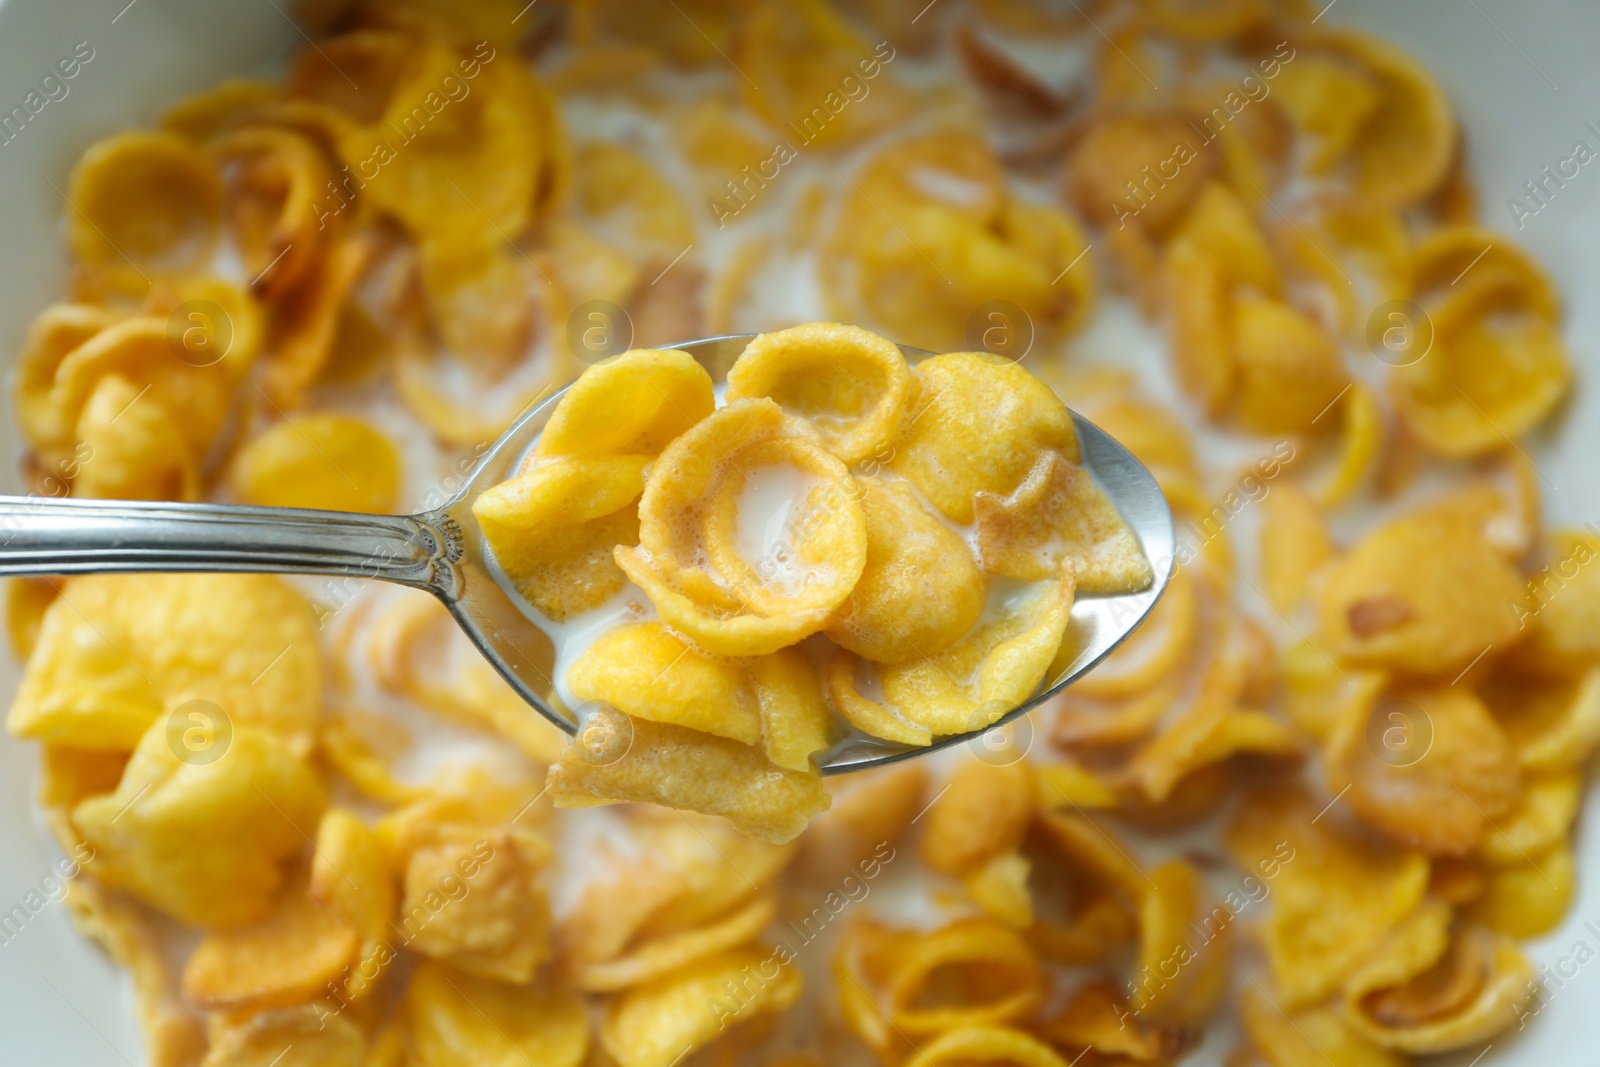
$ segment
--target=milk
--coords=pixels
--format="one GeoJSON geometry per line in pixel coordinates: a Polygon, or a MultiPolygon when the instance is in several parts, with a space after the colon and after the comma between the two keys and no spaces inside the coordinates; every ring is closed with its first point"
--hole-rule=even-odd
{"type": "Polygon", "coordinates": [[[795,545],[796,535],[808,520],[807,498],[818,483],[812,476],[791,465],[766,465],[746,473],[736,506],[736,523],[734,546],[741,558],[751,565],[764,583],[784,595],[796,595],[817,576],[813,570],[803,565],[795,545]]]}

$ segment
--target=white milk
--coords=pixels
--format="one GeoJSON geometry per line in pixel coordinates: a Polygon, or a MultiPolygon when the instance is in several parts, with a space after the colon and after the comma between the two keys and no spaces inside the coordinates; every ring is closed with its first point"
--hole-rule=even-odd
{"type": "Polygon", "coordinates": [[[816,574],[803,565],[796,550],[796,535],[809,520],[806,499],[817,484],[812,476],[790,465],[767,465],[748,472],[737,503],[735,547],[741,558],[752,566],[762,581],[784,595],[796,595],[816,574]]]}

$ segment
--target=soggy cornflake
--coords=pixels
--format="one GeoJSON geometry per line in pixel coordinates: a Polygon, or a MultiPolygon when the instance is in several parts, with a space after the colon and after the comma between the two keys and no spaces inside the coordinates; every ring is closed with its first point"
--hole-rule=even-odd
{"type": "MultiPolygon", "coordinates": [[[[504,426],[573,379],[514,478],[476,500],[476,521],[520,593],[548,618],[566,622],[637,584],[627,616],[565,659],[582,724],[569,749],[486,665],[437,654],[450,619],[433,599],[361,601],[327,634],[288,583],[230,576],[102,577],[15,583],[7,593],[8,633],[27,666],[8,726],[42,743],[38,795],[68,916],[128,972],[151,1067],[669,1067],[694,1060],[816,1067],[872,1054],[911,1067],[1167,1064],[1188,1052],[1231,988],[1248,1060],[1280,1067],[1399,1067],[1415,1056],[1476,1052],[1532,1018],[1538,976],[1516,942],[1559,929],[1577,893],[1582,766],[1600,738],[1600,624],[1591,530],[1543,531],[1540,472],[1516,447],[1561,408],[1574,375],[1555,278],[1478,215],[1459,123],[1434,76],[1391,46],[1268,0],[974,0],[967,21],[916,0],[770,2],[581,0],[557,19],[540,4],[322,0],[297,11],[309,35],[282,84],[232,80],[89,146],[64,185],[69,282],[22,339],[12,394],[28,487],[43,497],[238,501],[384,512],[401,508],[397,444],[443,499],[504,426]],[[1192,548],[1144,627],[1050,707],[937,760],[897,763],[824,788],[817,765],[849,729],[908,746],[981,729],[1073,657],[1072,596],[1145,588],[1153,565],[1082,467],[1070,414],[1047,381],[1151,468],[1192,548]],[[394,699],[499,735],[529,757],[419,783],[404,763],[436,742],[430,720],[391,715],[394,699]],[[1113,305],[1078,346],[1105,276],[1165,338],[1184,411],[1143,394],[1113,305]],[[1265,438],[1247,475],[1215,466],[1199,422],[1265,438]],[[647,347],[747,327],[767,331],[736,360],[647,347]],[[1083,52],[1078,89],[1015,54],[1021,40],[1083,52]],[[978,87],[923,75],[955,44],[978,87]],[[1216,812],[1226,825],[1226,859],[1199,823],[1216,812]],[[610,812],[554,816],[559,806],[639,802],[610,812]],[[911,367],[899,343],[950,353],[911,367]],[[1407,489],[1443,481],[1432,502],[1412,508],[1407,489]],[[1245,614],[1248,582],[1278,610],[1245,614]]],[[[349,591],[326,587],[321,622],[344,610],[349,591]]]]}
{"type": "Polygon", "coordinates": [[[418,1061],[428,1067],[466,1067],[470,1064],[510,1067],[514,1064],[535,1063],[545,1067],[579,1067],[590,1047],[590,1027],[581,999],[569,992],[538,986],[504,984],[453,969],[441,963],[425,960],[411,977],[403,1008],[418,1061]]]}
{"type": "Polygon", "coordinates": [[[215,760],[186,762],[169,741],[165,722],[154,723],[139,742],[114,792],[85,798],[72,810],[71,820],[102,859],[97,876],[125,888],[159,910],[184,922],[205,926],[231,926],[265,916],[284,881],[281,862],[300,854],[325,805],[324,790],[308,765],[276,736],[258,728],[236,726],[225,752],[215,760]]]}
{"type": "Polygon", "coordinates": [[[355,1023],[320,1006],[303,1005],[293,1008],[252,1014],[224,1022],[218,1030],[200,1067],[338,1067],[361,1062],[369,1049],[369,1042],[355,1023]]]}
{"type": "Polygon", "coordinates": [[[1329,746],[1329,781],[1337,790],[1349,786],[1349,802],[1362,819],[1400,844],[1436,854],[1462,854],[1474,848],[1515,803],[1521,781],[1514,751],[1486,708],[1471,692],[1453,686],[1428,690],[1406,689],[1383,694],[1370,704],[1358,704],[1329,746]]]}
{"type": "Polygon", "coordinates": [[[804,983],[798,971],[784,962],[773,950],[751,946],[710,956],[628,990],[610,1001],[600,1026],[599,1043],[621,1067],[670,1067],[686,1053],[710,1043],[728,1028],[767,1013],[784,1011],[797,1002],[804,983]]]}
{"type": "Polygon", "coordinates": [[[547,616],[558,621],[597,606],[622,588],[625,578],[611,556],[617,545],[637,543],[639,526],[636,504],[644,487],[644,472],[651,460],[649,455],[623,454],[590,458],[562,457],[548,460],[477,496],[472,509],[497,562],[516,588],[547,616]]]}
{"type": "Polygon", "coordinates": [[[216,169],[205,153],[174,133],[131,131],[102,140],[86,151],[71,175],[67,196],[75,209],[68,215],[68,238],[75,255],[84,262],[108,264],[114,269],[136,277],[141,270],[180,273],[203,265],[217,239],[221,209],[221,185],[216,169]]]}
{"type": "Polygon", "coordinates": [[[321,667],[315,618],[306,598],[280,578],[258,575],[173,575],[95,575],[60,581],[61,593],[44,614],[35,651],[7,718],[7,727],[14,735],[58,740],[81,747],[131,752],[150,729],[164,736],[171,722],[190,748],[206,747],[231,729],[268,730],[296,756],[308,754],[320,709],[321,667]],[[201,718],[191,718],[190,702],[200,702],[201,718]]]}
{"type": "Polygon", "coordinates": [[[773,923],[777,913],[775,894],[763,892],[719,918],[692,929],[661,934],[620,956],[591,964],[577,974],[576,981],[580,988],[593,992],[609,992],[631,987],[650,981],[710,956],[754,941],[773,923]]]}
{"type": "Polygon", "coordinates": [[[724,817],[748,834],[766,841],[785,842],[797,836],[812,817],[829,807],[829,798],[817,771],[791,771],[777,766],[752,746],[677,726],[636,719],[631,725],[632,746],[614,762],[592,761],[583,745],[584,730],[550,771],[549,788],[558,807],[581,807],[620,802],[653,803],[724,817]]]}
{"type": "Polygon", "coordinates": [[[1569,390],[1572,371],[1556,317],[1542,313],[1536,302],[1514,278],[1491,272],[1464,280],[1461,287],[1433,311],[1434,352],[1397,369],[1391,383],[1396,407],[1414,434],[1434,452],[1451,457],[1480,455],[1502,446],[1507,435],[1519,435],[1544,421],[1569,390]]]}
{"type": "MultiPolygon", "coordinates": [[[[640,504],[640,548],[619,547],[615,558],[624,571],[645,590],[665,621],[712,654],[762,655],[794,643],[821,628],[828,615],[846,596],[860,575],[867,552],[862,511],[849,490],[850,476],[842,463],[806,437],[806,427],[784,416],[777,403],[763,397],[734,401],[670,443],[652,468],[640,504]],[[781,547],[813,579],[792,597],[777,587],[774,560],[746,560],[737,546],[741,492],[765,476],[763,466],[801,472],[819,481],[790,519],[781,547]]],[[[754,516],[743,521],[762,522],[766,517],[754,516]]]]}
{"type": "Polygon", "coordinates": [[[1467,914],[1491,929],[1512,938],[1534,938],[1550,933],[1566,918],[1576,894],[1578,875],[1573,843],[1563,840],[1544,849],[1488,871],[1482,895],[1471,902],[1467,914]]]}
{"type": "Polygon", "coordinates": [[[818,271],[828,312],[835,319],[865,324],[904,344],[942,352],[992,344],[1014,360],[1083,327],[1093,306],[1097,281],[1089,240],[1075,218],[1055,205],[1014,197],[1006,183],[1003,165],[986,138],[972,131],[951,129],[897,140],[882,148],[851,180],[851,192],[841,195],[831,230],[823,240],[818,271]]]}
{"type": "Polygon", "coordinates": [[[1519,575],[1473,523],[1456,513],[1421,510],[1397,518],[1372,531],[1328,568],[1318,602],[1318,617],[1330,652],[1362,664],[1450,678],[1491,647],[1507,648],[1521,636],[1514,607],[1522,602],[1524,591],[1519,575]]]}
{"type": "Polygon", "coordinates": [[[1012,493],[1003,497],[980,491],[974,502],[980,551],[985,569],[1004,578],[1044,581],[1059,572],[1062,559],[1070,560],[1081,594],[1128,594],[1149,588],[1154,572],[1137,538],[1086,469],[1068,462],[1057,451],[1046,452],[1012,493]]]}
{"type": "Polygon", "coordinates": [[[980,762],[968,762],[956,771],[935,805],[929,810],[919,847],[924,864],[933,870],[954,875],[966,874],[988,861],[1018,848],[1034,808],[1035,790],[1032,768],[1024,761],[1005,766],[993,766],[980,762]]]}
{"type": "Polygon", "coordinates": [[[1346,1017],[1354,1030],[1381,1047],[1416,1054],[1440,1053],[1474,1047],[1494,1036],[1521,1014],[1532,995],[1534,968],[1510,939],[1471,924],[1450,925],[1450,909],[1430,903],[1392,934],[1380,950],[1348,983],[1345,996],[1346,1017]]]}
{"type": "Polygon", "coordinates": [[[968,917],[925,933],[858,919],[846,930],[835,955],[834,968],[849,996],[843,1002],[847,1024],[867,1043],[917,1041],[961,1027],[997,1025],[1023,1020],[1037,1008],[1044,994],[1043,975],[1033,951],[1019,933],[993,920],[968,917]]]}
{"type": "Polygon", "coordinates": [[[1261,863],[1274,860],[1273,901],[1260,935],[1284,1009],[1312,1004],[1337,990],[1392,929],[1417,910],[1427,888],[1429,868],[1425,856],[1367,840],[1318,815],[1319,803],[1305,793],[1280,789],[1251,794],[1236,813],[1226,835],[1230,852],[1239,866],[1259,871],[1261,863]]]}
{"type": "Polygon", "coordinates": [[[920,503],[906,484],[862,478],[856,482],[867,534],[867,554],[862,574],[826,632],[839,646],[877,663],[891,664],[907,662],[942,652],[968,632],[983,611],[986,583],[966,543],[920,503]]]}
{"type": "Polygon", "coordinates": [[[639,623],[613,629],[598,639],[568,670],[568,683],[578,700],[602,702],[638,719],[672,724],[754,745],[761,741],[762,729],[759,702],[745,672],[737,665],[703,656],[659,623],[639,623]]]}
{"type": "Polygon", "coordinates": [[[412,950],[469,974],[508,983],[528,983],[550,956],[550,911],[542,875],[551,860],[551,844],[541,828],[541,814],[531,809],[539,794],[527,787],[498,785],[477,774],[387,815],[376,827],[378,837],[402,878],[398,914],[392,924],[395,937],[412,950]]]}
{"type": "Polygon", "coordinates": [[[1331,1063],[1353,1067],[1403,1067],[1408,1061],[1403,1055],[1383,1048],[1358,1033],[1336,1008],[1315,1006],[1298,1008],[1282,1006],[1263,992],[1250,988],[1243,996],[1241,1010],[1243,1026],[1256,1051],[1273,1067],[1312,1067],[1317,1064],[1331,1063]]]}
{"type": "Polygon", "coordinates": [[[836,731],[816,669],[802,652],[789,649],[756,658],[748,668],[760,711],[763,749],[769,760],[783,768],[803,772],[809,770],[813,758],[828,747],[836,731]]]}
{"type": "Polygon", "coordinates": [[[886,339],[856,327],[820,323],[762,335],[750,343],[728,375],[728,399],[767,395],[792,413],[807,417],[816,425],[831,449],[848,463],[872,457],[888,446],[898,429],[911,387],[911,374],[898,347],[886,339]]]}
{"type": "Polygon", "coordinates": [[[585,373],[564,395],[539,438],[539,456],[586,456],[659,454],[665,446],[713,411],[712,381],[707,373],[687,353],[636,349],[602,362],[585,373]]]}
{"type": "Polygon", "coordinates": [[[232,476],[236,491],[245,502],[267,506],[309,508],[386,514],[396,511],[401,474],[399,457],[394,443],[376,428],[357,418],[330,413],[297,416],[274,425],[247,443],[235,460],[232,476]]]}
{"type": "Polygon", "coordinates": [[[934,357],[917,365],[914,372],[920,389],[898,443],[893,469],[909,480],[947,517],[962,524],[973,520],[975,497],[982,491],[1007,496],[1023,482],[1042,449],[1055,449],[1073,463],[1079,460],[1077,437],[1069,412],[1051,389],[1021,366],[986,354],[964,353],[934,357]]]}
{"type": "Polygon", "coordinates": [[[187,1000],[209,1010],[260,1010],[291,1007],[317,998],[355,962],[361,941],[358,930],[312,899],[303,881],[289,888],[271,913],[257,923],[211,932],[194,949],[184,969],[182,989],[187,1000]]]}
{"type": "Polygon", "coordinates": [[[903,717],[937,734],[967,733],[990,725],[1030,696],[1044,680],[1066,632],[1074,590],[1072,570],[1066,565],[1061,577],[1007,603],[998,618],[981,625],[955,645],[938,655],[883,669],[882,688],[888,704],[903,717]]]}

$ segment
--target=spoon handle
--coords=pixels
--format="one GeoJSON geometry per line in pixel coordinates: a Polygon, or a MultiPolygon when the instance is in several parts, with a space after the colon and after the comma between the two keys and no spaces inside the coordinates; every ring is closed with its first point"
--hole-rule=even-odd
{"type": "Polygon", "coordinates": [[[387,516],[327,511],[208,504],[0,496],[0,576],[61,575],[101,572],[174,571],[292,573],[380,579],[429,590],[450,600],[458,593],[455,563],[461,556],[460,535],[453,521],[440,513],[412,516],[387,516]]]}

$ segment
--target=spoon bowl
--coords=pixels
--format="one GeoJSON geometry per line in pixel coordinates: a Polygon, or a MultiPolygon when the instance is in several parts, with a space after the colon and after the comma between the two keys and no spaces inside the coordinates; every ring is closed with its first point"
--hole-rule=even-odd
{"type": "MultiPolygon", "coordinates": [[[[99,572],[179,571],[300,573],[326,576],[334,604],[347,599],[350,579],[380,579],[427,590],[443,602],[474,645],[526,702],[570,736],[580,723],[555,695],[553,642],[502,583],[470,504],[480,493],[515,476],[570,384],[527,411],[484,453],[455,496],[437,510],[410,516],[376,516],[339,512],[204,504],[0,497],[0,575],[60,575],[99,572]]],[[[1171,577],[1176,552],[1171,512],[1153,476],[1126,449],[1073,411],[1084,462],[1138,538],[1155,572],[1150,587],[1140,592],[1115,596],[1075,597],[1066,638],[1075,652],[1068,665],[1031,697],[973,734],[950,735],[921,747],[888,742],[854,731],[820,760],[823,774],[843,773],[932,752],[1011,723],[1054,696],[1116,648],[1147,616],[1171,577]]],[[[754,335],[731,335],[662,346],[688,352],[719,382],[754,335]]],[[[913,364],[931,354],[902,346],[913,364]]]]}

